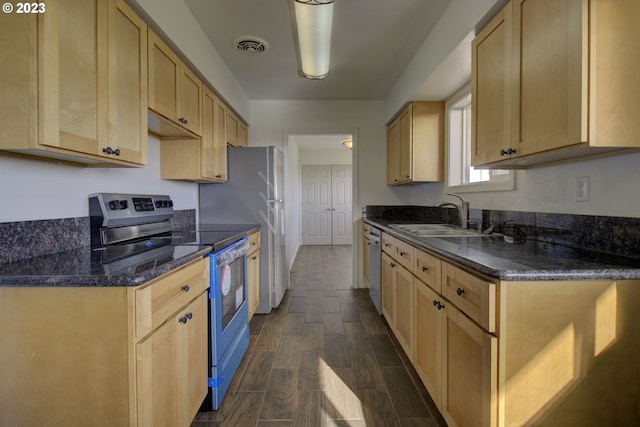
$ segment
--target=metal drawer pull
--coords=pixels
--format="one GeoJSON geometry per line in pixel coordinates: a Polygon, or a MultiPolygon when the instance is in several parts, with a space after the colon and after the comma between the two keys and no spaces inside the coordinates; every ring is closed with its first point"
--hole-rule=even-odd
{"type": "Polygon", "coordinates": [[[397,265],[393,263],[390,263],[390,267],[393,268],[397,265]]]}
{"type": "Polygon", "coordinates": [[[190,288],[188,284],[185,285],[181,287],[181,291],[185,292],[189,292],[190,288]]]}
{"type": "Polygon", "coordinates": [[[406,253],[401,251],[399,252],[400,256],[404,256],[406,253]]]}
{"type": "Polygon", "coordinates": [[[429,269],[428,268],[427,266],[423,266],[422,269],[423,272],[425,272],[429,269]]]}
{"type": "Polygon", "coordinates": [[[185,324],[189,321],[188,320],[192,319],[193,315],[190,311],[189,313],[187,313],[183,316],[178,319],[179,322],[185,324]]]}
{"type": "Polygon", "coordinates": [[[434,306],[439,310],[443,309],[445,307],[440,301],[434,300],[433,303],[434,306]]]}
{"type": "Polygon", "coordinates": [[[460,288],[458,288],[456,289],[456,293],[459,297],[460,296],[464,295],[464,289],[460,288]]]}

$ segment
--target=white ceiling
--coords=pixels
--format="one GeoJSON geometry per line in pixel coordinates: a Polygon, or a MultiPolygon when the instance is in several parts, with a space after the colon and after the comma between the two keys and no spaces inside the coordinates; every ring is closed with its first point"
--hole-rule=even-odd
{"type": "Polygon", "coordinates": [[[326,80],[312,81],[299,77],[298,62],[294,39],[291,0],[184,0],[220,55],[251,100],[383,100],[392,88],[449,4],[451,0],[335,0],[334,13],[330,72],[326,80]],[[232,42],[240,36],[253,36],[265,40],[269,47],[266,52],[256,55],[247,55],[236,50],[232,42]]]}

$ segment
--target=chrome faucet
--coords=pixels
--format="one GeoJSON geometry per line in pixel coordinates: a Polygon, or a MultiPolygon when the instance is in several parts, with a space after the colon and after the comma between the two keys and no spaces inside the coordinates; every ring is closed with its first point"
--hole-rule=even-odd
{"type": "Polygon", "coordinates": [[[459,198],[461,202],[460,205],[458,205],[450,201],[445,201],[439,202],[434,204],[435,207],[440,207],[449,206],[457,208],[461,224],[461,228],[466,229],[468,228],[469,216],[469,202],[462,197],[456,194],[452,193],[447,193],[447,195],[459,198]]]}

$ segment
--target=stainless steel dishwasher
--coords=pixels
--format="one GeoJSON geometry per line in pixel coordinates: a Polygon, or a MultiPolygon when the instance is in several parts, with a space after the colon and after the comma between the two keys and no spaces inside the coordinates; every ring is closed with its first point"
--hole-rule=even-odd
{"type": "Polygon", "coordinates": [[[381,230],[374,227],[370,227],[369,236],[368,234],[370,248],[369,249],[369,290],[370,296],[379,314],[381,314],[381,230]]]}

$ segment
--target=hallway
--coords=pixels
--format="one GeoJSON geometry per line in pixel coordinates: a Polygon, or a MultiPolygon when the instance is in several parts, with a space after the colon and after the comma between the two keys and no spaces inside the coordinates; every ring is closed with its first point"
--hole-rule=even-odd
{"type": "Polygon", "coordinates": [[[386,324],[376,312],[366,290],[351,290],[351,246],[303,246],[298,253],[291,274],[291,287],[281,305],[269,315],[254,315],[250,325],[250,345],[219,411],[198,414],[191,427],[252,426],[415,426],[438,427],[445,425],[405,355],[388,331],[386,324]]]}

